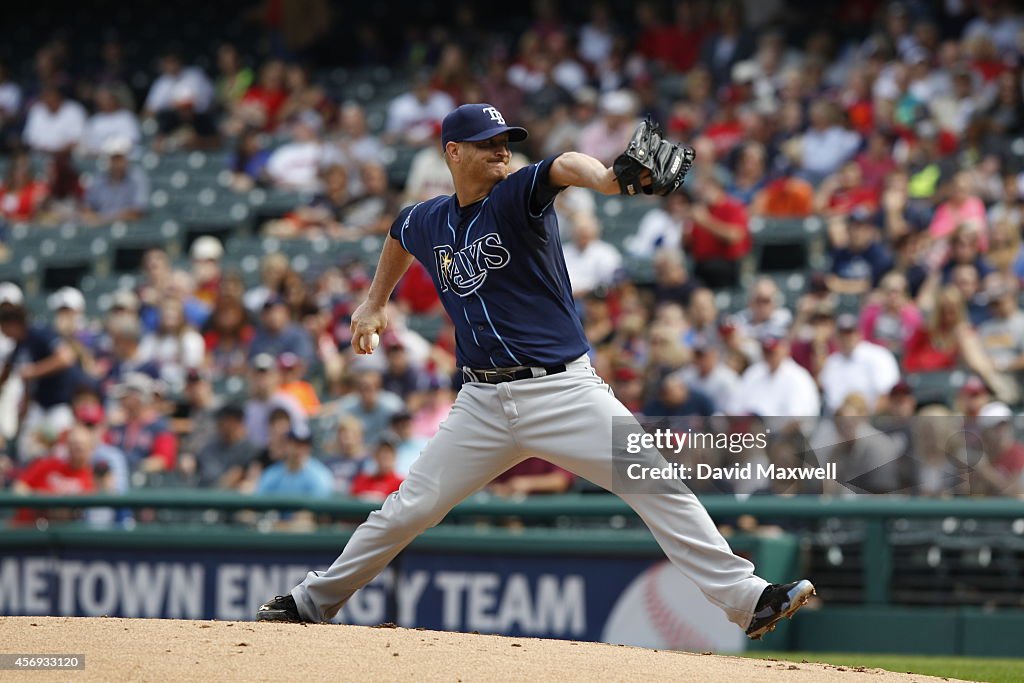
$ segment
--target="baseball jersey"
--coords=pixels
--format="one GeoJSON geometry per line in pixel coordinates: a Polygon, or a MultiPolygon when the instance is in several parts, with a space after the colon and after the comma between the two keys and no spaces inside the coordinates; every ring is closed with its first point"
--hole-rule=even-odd
{"type": "Polygon", "coordinates": [[[497,183],[484,199],[461,208],[456,195],[440,196],[401,210],[389,233],[426,268],[456,329],[457,360],[460,366],[478,369],[519,366],[547,367],[574,360],[590,350],[573,302],[552,201],[563,188],[551,187],[548,176],[555,157],[525,167],[497,183]]]}

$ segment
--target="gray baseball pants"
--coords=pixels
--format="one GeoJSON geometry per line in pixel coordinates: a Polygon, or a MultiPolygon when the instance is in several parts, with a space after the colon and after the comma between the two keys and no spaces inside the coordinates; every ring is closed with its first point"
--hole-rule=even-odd
{"type": "MultiPolygon", "coordinates": [[[[398,492],[392,495],[356,529],[341,554],[326,572],[311,571],[291,592],[303,619],[316,622],[331,620],[354,592],[371,581],[419,534],[440,522],[452,507],[519,462],[531,456],[541,457],[610,491],[612,484],[612,418],[631,416],[583,357],[567,365],[564,373],[500,384],[468,383],[463,386],[448,417],[415,462],[398,492]]],[[[689,493],[619,494],[643,519],[672,563],[697,585],[710,602],[723,609],[729,620],[746,629],[767,582],[753,574],[753,564],[734,554],[695,495],[689,493]]]]}

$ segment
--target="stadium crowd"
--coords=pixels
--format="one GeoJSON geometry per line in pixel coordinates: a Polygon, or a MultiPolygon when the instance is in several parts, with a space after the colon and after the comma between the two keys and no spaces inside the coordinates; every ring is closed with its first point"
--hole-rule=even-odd
{"type": "MultiPolygon", "coordinates": [[[[77,72],[72,47],[58,39],[40,46],[32,63],[0,65],[0,142],[6,156],[0,207],[3,223],[102,225],[145,218],[152,189],[139,155],[230,149],[230,187],[242,194],[258,187],[295,191],[310,199],[256,228],[277,239],[351,241],[385,235],[399,206],[454,190],[437,145],[440,119],[462,102],[487,101],[531,133],[513,157],[514,166],[575,148],[611,164],[646,114],[697,150],[697,167],[680,193],[652,202],[624,240],[601,239],[608,216],[589,192],[571,188],[557,199],[567,264],[596,369],[636,415],[693,418],[688,424],[714,425],[715,415],[756,416],[778,427],[767,451],[744,456],[805,464],[810,443],[820,458],[842,460],[862,490],[921,493],[1020,493],[1024,454],[1012,424],[1024,365],[1022,210],[1024,199],[1024,15],[1004,0],[837,3],[854,33],[788,25],[785,1],[636,3],[628,17],[599,2],[581,22],[564,18],[552,0],[539,0],[529,27],[512,41],[488,40],[486,29],[433,33],[398,62],[409,83],[376,119],[349,93],[331,87],[287,49],[260,56],[221,44],[202,70],[177,50],[166,50],[143,93],[131,82],[118,39],[106,40],[101,69],[77,72]],[[827,254],[819,267],[807,263],[807,289],[789,306],[776,278],[753,273],[753,221],[823,219],[827,254]],[[911,380],[916,374],[956,370],[969,377],[945,405],[919,405],[911,380]],[[966,481],[944,450],[957,422],[979,429],[985,448],[966,481]],[[397,150],[410,167],[401,188],[389,182],[397,150]],[[746,305],[722,312],[716,293],[741,291],[746,305]],[[654,268],[649,283],[631,269],[637,262],[654,268]],[[88,178],[77,169],[93,157],[102,161],[88,178]]],[[[280,252],[266,255],[253,288],[228,266],[223,241],[204,235],[190,244],[187,263],[176,263],[163,248],[146,252],[136,289],[117,291],[101,318],[89,318],[83,292],[71,287],[51,292],[48,312],[28,310],[18,285],[0,284],[0,329],[4,341],[0,426],[9,448],[0,457],[1,487],[27,492],[121,491],[148,486],[217,487],[249,492],[384,497],[394,490],[450,408],[462,380],[454,358],[455,339],[424,268],[415,265],[394,294],[390,326],[374,356],[355,356],[349,346],[348,317],[368,288],[373,265],[353,261],[320,271],[302,270],[280,252]],[[412,318],[438,320],[436,339],[414,332],[412,318]]],[[[531,459],[490,485],[496,496],[586,489],[568,473],[531,459]]],[[[462,5],[460,27],[475,26],[471,7],[462,5]]],[[[758,482],[741,493],[776,491],[773,482],[758,482]]],[[[705,457],[730,464],[734,455],[717,451],[705,457]]]]}

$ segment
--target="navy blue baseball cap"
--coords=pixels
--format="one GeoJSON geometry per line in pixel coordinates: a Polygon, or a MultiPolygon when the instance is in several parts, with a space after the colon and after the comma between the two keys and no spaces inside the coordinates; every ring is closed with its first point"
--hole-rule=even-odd
{"type": "Polygon", "coordinates": [[[527,138],[528,132],[522,127],[508,126],[503,116],[494,106],[485,103],[464,104],[445,116],[442,123],[441,138],[442,148],[446,147],[447,143],[464,141],[469,142],[486,140],[508,131],[510,142],[519,142],[527,138]]]}

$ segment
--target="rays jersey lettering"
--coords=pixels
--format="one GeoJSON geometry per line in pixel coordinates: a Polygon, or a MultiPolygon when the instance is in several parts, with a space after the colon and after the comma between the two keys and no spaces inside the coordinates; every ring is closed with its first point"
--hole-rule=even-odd
{"type": "Polygon", "coordinates": [[[500,236],[496,233],[489,233],[477,239],[462,249],[455,251],[448,245],[439,245],[434,247],[435,265],[441,292],[445,293],[451,291],[462,297],[470,295],[482,286],[488,275],[489,271],[503,268],[508,265],[511,259],[510,253],[502,244],[500,236]]]}

